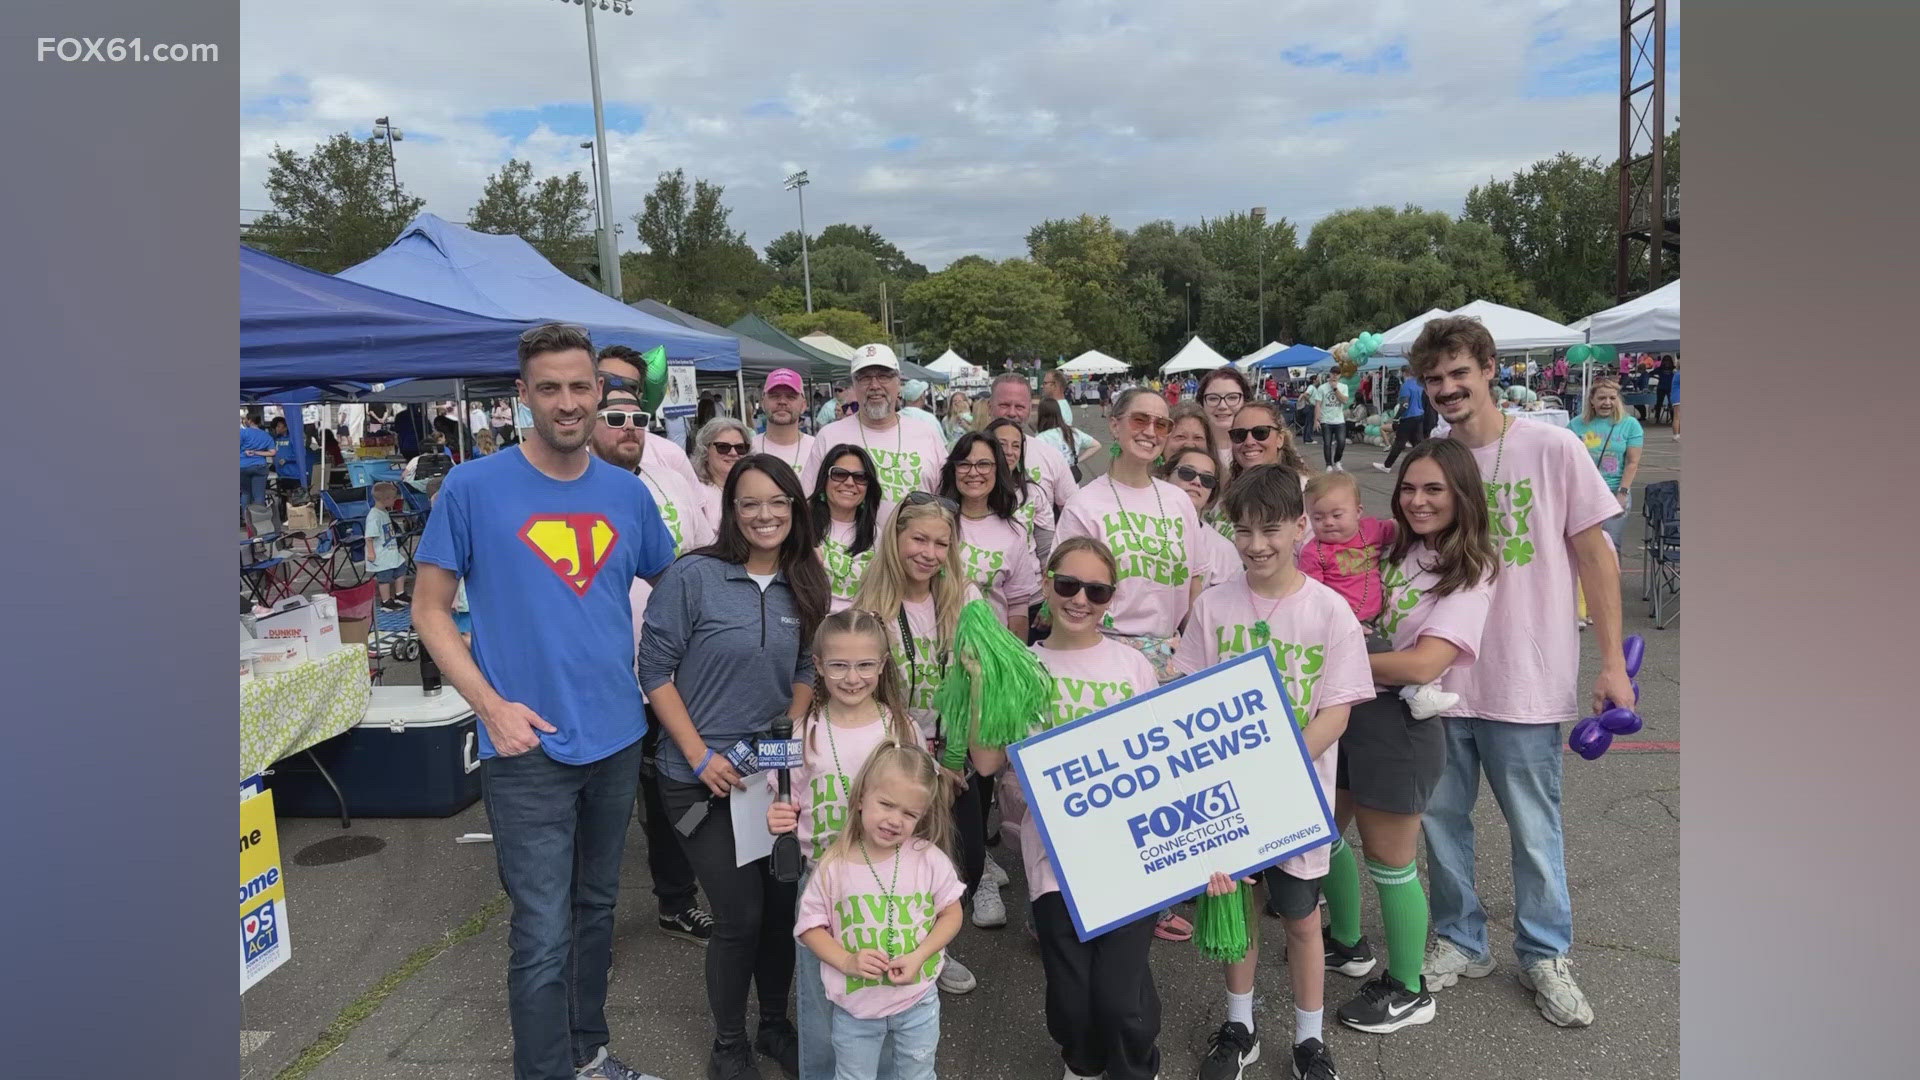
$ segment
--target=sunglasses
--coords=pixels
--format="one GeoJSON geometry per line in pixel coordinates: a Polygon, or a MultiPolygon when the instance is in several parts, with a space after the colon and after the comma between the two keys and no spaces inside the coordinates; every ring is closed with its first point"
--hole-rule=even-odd
{"type": "Polygon", "coordinates": [[[1218,481],[1215,475],[1202,473],[1191,467],[1182,465],[1175,468],[1174,475],[1181,480],[1188,482],[1197,482],[1204,488],[1210,491],[1216,488],[1218,481]]]}
{"type": "Polygon", "coordinates": [[[716,440],[708,444],[711,450],[718,453],[737,456],[745,454],[751,444],[743,442],[732,442],[720,440],[716,440]]]}
{"type": "Polygon", "coordinates": [[[1250,435],[1256,441],[1264,442],[1280,428],[1269,425],[1261,425],[1248,428],[1231,428],[1228,433],[1231,442],[1236,444],[1246,441],[1250,435]]]}
{"type": "Polygon", "coordinates": [[[914,506],[932,504],[950,513],[958,515],[959,509],[958,504],[949,499],[922,491],[912,491],[902,501],[902,506],[914,506]]]}
{"type": "Polygon", "coordinates": [[[629,426],[644,428],[650,424],[651,417],[648,413],[641,411],[633,411],[606,409],[598,413],[599,420],[611,429],[619,429],[629,426]]]}
{"type": "Polygon", "coordinates": [[[869,483],[869,476],[863,472],[858,472],[840,467],[833,467],[828,470],[828,477],[831,482],[842,483],[849,483],[864,487],[869,483]]]}
{"type": "Polygon", "coordinates": [[[1078,595],[1084,588],[1088,602],[1097,605],[1103,605],[1111,601],[1116,588],[1115,584],[1107,583],[1087,582],[1072,576],[1051,572],[1047,575],[1055,591],[1063,598],[1070,598],[1078,595]]]}
{"type": "Polygon", "coordinates": [[[1136,412],[1127,414],[1125,420],[1135,432],[1144,432],[1150,430],[1159,435],[1166,435],[1172,430],[1172,422],[1168,417],[1136,412]]]}

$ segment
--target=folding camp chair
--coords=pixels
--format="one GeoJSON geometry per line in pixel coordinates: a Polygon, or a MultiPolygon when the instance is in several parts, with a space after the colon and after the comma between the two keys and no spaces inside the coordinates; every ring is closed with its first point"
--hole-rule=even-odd
{"type": "Polygon", "coordinates": [[[1643,514],[1647,528],[1642,542],[1643,558],[1643,598],[1650,601],[1651,614],[1657,627],[1663,629],[1679,614],[1680,572],[1680,515],[1678,481],[1670,480],[1649,484],[1644,491],[1643,514]]]}
{"type": "Polygon", "coordinates": [[[276,550],[277,533],[240,541],[240,564],[243,593],[253,605],[268,607],[293,594],[287,568],[287,558],[276,550]]]}

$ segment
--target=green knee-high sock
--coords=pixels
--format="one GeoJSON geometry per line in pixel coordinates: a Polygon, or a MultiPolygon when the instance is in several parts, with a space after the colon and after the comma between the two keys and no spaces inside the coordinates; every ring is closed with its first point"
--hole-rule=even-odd
{"type": "Polygon", "coordinates": [[[1368,870],[1377,890],[1386,934],[1389,973],[1396,982],[1410,991],[1419,991],[1429,917],[1428,900],[1418,876],[1415,862],[1399,868],[1388,867],[1369,859],[1368,870]]]}
{"type": "Polygon", "coordinates": [[[1340,839],[1332,846],[1329,873],[1322,881],[1322,890],[1327,899],[1331,936],[1341,945],[1351,947],[1361,939],[1360,884],[1356,856],[1344,839],[1340,839]]]}

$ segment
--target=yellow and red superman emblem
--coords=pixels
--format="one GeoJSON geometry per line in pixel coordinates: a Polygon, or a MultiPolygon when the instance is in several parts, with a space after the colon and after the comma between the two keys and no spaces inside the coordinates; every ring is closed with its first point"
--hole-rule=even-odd
{"type": "Polygon", "coordinates": [[[524,524],[518,536],[579,595],[585,595],[618,538],[618,533],[603,515],[596,514],[535,515],[524,524]]]}

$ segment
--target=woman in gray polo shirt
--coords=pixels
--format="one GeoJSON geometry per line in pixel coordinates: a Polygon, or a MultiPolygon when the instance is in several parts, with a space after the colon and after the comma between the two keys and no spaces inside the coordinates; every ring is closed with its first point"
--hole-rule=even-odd
{"type": "Polygon", "coordinates": [[[776,1060],[791,1076],[797,1072],[798,1042],[786,1009],[795,966],[792,938],[795,884],[776,882],[765,858],[737,867],[728,797],[744,783],[728,752],[767,733],[776,716],[802,717],[812,699],[811,636],[828,610],[828,588],[798,480],[789,465],[770,454],[745,457],[729,474],[722,494],[720,526],[715,544],[680,557],[661,577],[647,607],[638,660],[639,679],[666,733],[659,750],[662,802],[713,909],[715,925],[706,958],[706,981],[715,1030],[708,1076],[728,1080],[755,1076],[754,1049],[776,1060]],[[758,987],[761,1020],[757,1038],[749,1045],[744,1025],[748,982],[758,987]]]}

